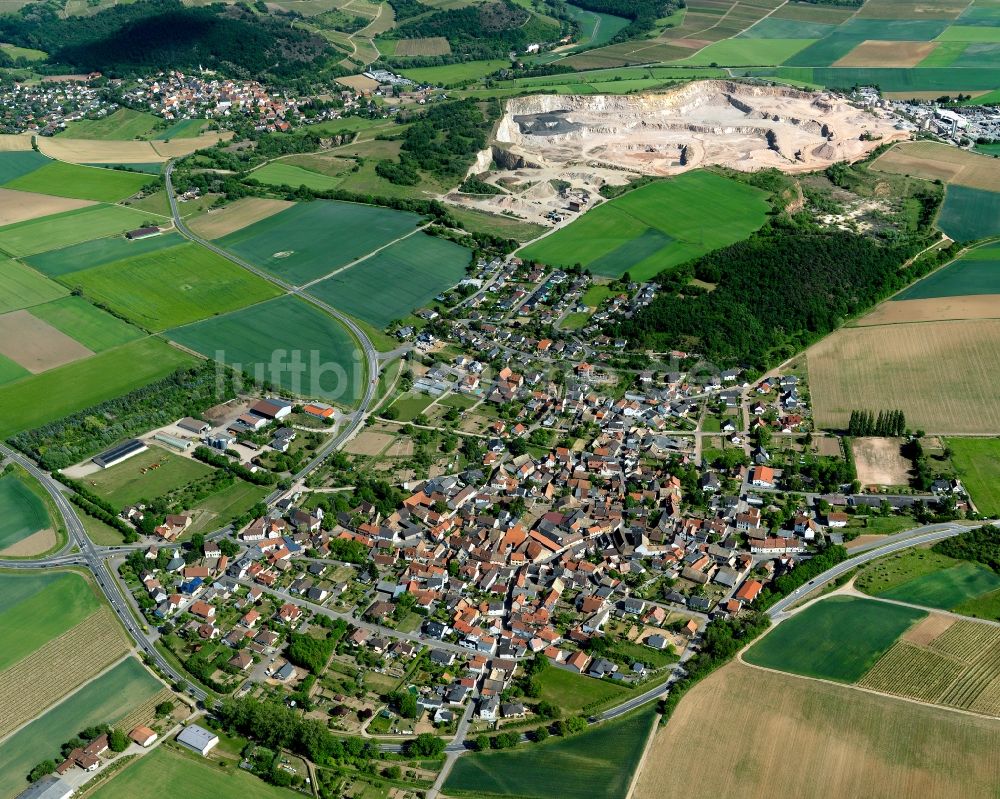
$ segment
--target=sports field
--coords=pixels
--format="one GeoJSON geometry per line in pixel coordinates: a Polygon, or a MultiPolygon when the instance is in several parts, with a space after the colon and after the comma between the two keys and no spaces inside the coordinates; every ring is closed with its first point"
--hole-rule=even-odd
{"type": "Polygon", "coordinates": [[[160,250],[63,276],[62,281],[72,289],[79,289],[88,297],[100,302],[145,328],[155,332],[233,310],[277,296],[281,291],[264,280],[207,249],[192,243],[184,243],[172,248],[160,250]]]}
{"type": "MultiPolygon", "coordinates": [[[[844,428],[860,397],[865,397],[867,406],[897,408],[905,412],[908,424],[932,433],[959,435],[973,433],[997,433],[1000,429],[1000,400],[993,377],[1000,369],[1000,319],[969,320],[877,325],[840,329],[807,350],[815,420],[820,427],[844,428]],[[948,379],[942,379],[942,364],[948,364],[948,379]]],[[[887,303],[882,309],[899,303],[887,303]]]]}
{"type": "MultiPolygon", "coordinates": [[[[44,503],[16,474],[10,474],[0,478],[0,550],[3,550],[24,539],[52,525],[44,503]]],[[[4,654],[0,652],[0,659],[4,654]]]]}
{"type": "Polygon", "coordinates": [[[267,185],[278,186],[286,185],[295,188],[304,185],[308,188],[323,191],[335,188],[341,183],[340,179],[328,176],[292,165],[279,162],[272,162],[250,173],[251,178],[267,185]]]}
{"type": "Polygon", "coordinates": [[[995,245],[975,249],[951,264],[929,275],[895,296],[893,300],[908,300],[975,295],[1000,295],[1000,246],[995,245]]]}
{"type": "Polygon", "coordinates": [[[38,253],[28,257],[24,260],[34,268],[51,277],[56,277],[136,256],[145,254],[181,244],[184,240],[175,232],[132,241],[120,235],[94,239],[60,249],[38,253]]]}
{"type": "Polygon", "coordinates": [[[192,357],[154,338],[144,338],[79,361],[0,387],[0,436],[6,437],[16,432],[36,427],[116,396],[165,376],[179,367],[192,364],[192,357]]]}
{"type": "Polygon", "coordinates": [[[0,655],[0,672],[16,663],[49,641],[64,633],[102,606],[94,586],[80,574],[70,571],[27,574],[0,572],[0,590],[5,594],[10,591],[10,599],[0,604],[0,637],[5,643],[0,655]]]}
{"type": "Polygon", "coordinates": [[[647,707],[632,714],[564,739],[551,739],[545,743],[524,745],[513,750],[489,753],[477,753],[460,758],[445,782],[444,793],[450,796],[495,797],[537,797],[541,799],[619,799],[626,796],[632,776],[642,757],[646,740],[656,718],[655,708],[647,707]]]}
{"type": "Polygon", "coordinates": [[[249,796],[262,799],[289,799],[296,795],[292,791],[272,786],[246,772],[230,767],[224,769],[217,763],[180,750],[174,747],[160,746],[153,752],[130,765],[91,795],[91,799],[162,799],[164,786],[169,786],[171,794],[189,799],[242,799],[249,796]]]}
{"type": "Polygon", "coordinates": [[[67,295],[66,290],[37,272],[13,260],[0,258],[0,314],[45,303],[67,295]]]}
{"type": "Polygon", "coordinates": [[[137,193],[140,188],[153,179],[147,175],[59,162],[51,162],[38,169],[5,184],[5,188],[71,198],[108,202],[116,202],[137,193]]]}
{"type": "Polygon", "coordinates": [[[1000,514],[1000,439],[992,438],[951,438],[946,442],[952,453],[952,463],[980,513],[993,519],[1000,514]]]}
{"type": "Polygon", "coordinates": [[[972,241],[1000,234],[1000,191],[988,191],[970,188],[963,186],[952,185],[947,188],[944,202],[939,214],[937,222],[938,227],[951,238],[957,241],[972,241]]]}
{"type": "Polygon", "coordinates": [[[996,775],[1000,770],[1000,722],[859,691],[854,689],[756,669],[735,661],[696,685],[680,703],[667,725],[659,730],[637,778],[635,799],[740,797],[744,799],[863,797],[923,799],[930,796],[988,799],[995,796],[996,775]],[[679,765],[723,763],[727,766],[718,768],[678,767],[679,765]]]}
{"type": "Polygon", "coordinates": [[[213,472],[212,468],[198,461],[170,452],[153,444],[147,451],[132,457],[121,463],[86,476],[87,482],[94,492],[116,506],[122,507],[144,500],[153,500],[200,477],[207,476],[213,472]]]}
{"type": "Polygon", "coordinates": [[[317,308],[295,297],[285,296],[267,302],[170,331],[170,338],[211,358],[218,358],[234,368],[254,373],[299,395],[316,397],[351,405],[357,403],[365,378],[363,360],[352,337],[337,321],[317,308]]]}
{"type": "Polygon", "coordinates": [[[57,330],[73,338],[85,347],[94,352],[101,352],[143,337],[143,332],[107,312],[92,305],[80,296],[69,296],[55,301],[32,307],[30,311],[31,315],[42,320],[57,330]]]}
{"type": "Polygon", "coordinates": [[[925,612],[909,608],[856,597],[835,596],[818,602],[784,621],[746,651],[742,657],[751,664],[801,675],[843,682],[853,682],[860,678],[906,629],[916,621],[926,616],[925,612]]]}
{"type": "Polygon", "coordinates": [[[381,328],[394,320],[402,318],[462,280],[471,258],[471,251],[448,240],[417,233],[309,288],[309,292],[326,303],[381,328]]]}
{"type": "Polygon", "coordinates": [[[299,284],[318,278],[411,232],[421,220],[416,214],[366,205],[323,200],[298,204],[218,240],[219,245],[286,280],[299,284]]]}
{"type": "Polygon", "coordinates": [[[578,261],[595,274],[616,277],[628,271],[633,279],[645,280],[665,269],[745,238],[763,224],[768,208],[765,192],[706,171],[699,170],[647,185],[595,208],[576,221],[519,252],[522,258],[558,266],[571,266],[578,261]]]}
{"type": "Polygon", "coordinates": [[[148,216],[141,212],[115,205],[99,205],[44,218],[19,223],[0,228],[0,250],[16,256],[27,256],[125,232],[138,227],[148,220],[148,216]]]}
{"type": "Polygon", "coordinates": [[[129,658],[24,728],[0,745],[0,761],[5,765],[0,771],[0,799],[11,799],[26,787],[26,774],[42,759],[58,757],[60,743],[89,725],[116,722],[161,690],[163,685],[149,674],[135,658],[129,658]]]}

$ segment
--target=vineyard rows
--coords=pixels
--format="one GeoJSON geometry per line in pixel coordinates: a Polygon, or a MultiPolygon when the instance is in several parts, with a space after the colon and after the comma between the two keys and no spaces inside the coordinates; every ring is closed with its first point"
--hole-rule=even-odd
{"type": "Polygon", "coordinates": [[[997,713],[998,708],[998,687],[992,684],[1000,680],[1000,643],[996,643],[984,652],[980,656],[958,681],[945,693],[941,700],[943,704],[965,709],[972,709],[981,712],[997,713]],[[978,707],[982,695],[984,708],[978,707]]]}
{"type": "Polygon", "coordinates": [[[102,608],[63,634],[48,642],[31,654],[0,674],[0,738],[5,736],[114,663],[128,652],[131,645],[109,608],[102,608]]]}
{"type": "Polygon", "coordinates": [[[123,730],[127,733],[139,725],[150,725],[156,717],[155,708],[160,703],[173,700],[173,694],[168,688],[164,688],[144,703],[132,709],[127,716],[116,722],[115,726],[123,730]]]}
{"type": "Polygon", "coordinates": [[[1000,628],[971,621],[958,621],[931,642],[930,646],[937,650],[957,657],[967,662],[972,662],[982,653],[1000,641],[1000,628]]]}
{"type": "Polygon", "coordinates": [[[886,693],[899,695],[934,703],[962,673],[968,667],[956,659],[904,642],[896,642],[857,685],[886,693]]]}

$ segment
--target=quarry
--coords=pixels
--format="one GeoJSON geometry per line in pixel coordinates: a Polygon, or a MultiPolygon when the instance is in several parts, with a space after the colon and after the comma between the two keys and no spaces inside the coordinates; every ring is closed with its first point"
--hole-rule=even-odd
{"type": "Polygon", "coordinates": [[[552,226],[570,221],[578,211],[601,200],[598,191],[604,184],[623,185],[641,176],[668,176],[713,165],[746,172],[772,168],[788,173],[812,172],[840,161],[859,161],[883,143],[911,138],[890,114],[859,108],[835,93],[717,80],[692,82],[663,92],[622,95],[538,95],[509,99],[489,148],[483,151],[469,172],[504,192],[491,195],[449,194],[447,200],[552,226]]]}

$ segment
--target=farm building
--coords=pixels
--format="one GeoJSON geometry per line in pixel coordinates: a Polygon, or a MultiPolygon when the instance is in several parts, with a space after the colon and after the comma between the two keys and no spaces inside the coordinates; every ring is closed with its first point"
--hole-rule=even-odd
{"type": "Polygon", "coordinates": [[[334,413],[334,407],[320,403],[311,403],[306,405],[305,405],[303,409],[305,413],[324,419],[332,417],[334,413]]]}
{"type": "Polygon", "coordinates": [[[283,418],[289,415],[292,410],[292,403],[278,399],[269,398],[259,401],[250,407],[250,414],[269,420],[275,420],[283,418]]]}
{"type": "Polygon", "coordinates": [[[67,799],[73,795],[74,789],[66,782],[54,776],[50,775],[39,780],[17,796],[16,799],[67,799]]]}
{"type": "Polygon", "coordinates": [[[177,742],[191,750],[196,752],[203,756],[207,756],[208,752],[219,743],[219,739],[217,735],[197,725],[190,725],[181,731],[176,738],[177,742]]]}
{"type": "Polygon", "coordinates": [[[144,748],[150,746],[158,737],[154,731],[144,726],[136,726],[129,734],[129,738],[144,748]]]}
{"type": "Polygon", "coordinates": [[[184,417],[175,424],[180,429],[197,434],[202,434],[208,432],[211,428],[209,424],[201,420],[190,417],[184,417]]]}
{"type": "Polygon", "coordinates": [[[126,232],[125,237],[130,240],[139,240],[162,234],[162,232],[160,228],[156,226],[149,226],[140,228],[126,232]]]}
{"type": "Polygon", "coordinates": [[[92,458],[93,463],[102,468],[108,468],[136,455],[146,451],[149,447],[144,443],[137,439],[131,439],[120,444],[92,458]]]}

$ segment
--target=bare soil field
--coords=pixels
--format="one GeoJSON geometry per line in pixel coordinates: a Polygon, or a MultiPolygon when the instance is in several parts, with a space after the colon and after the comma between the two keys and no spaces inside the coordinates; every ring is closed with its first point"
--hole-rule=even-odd
{"type": "Polygon", "coordinates": [[[28,151],[32,150],[32,134],[6,134],[0,136],[0,152],[28,151]]]}
{"type": "Polygon", "coordinates": [[[926,646],[936,639],[955,623],[955,619],[941,614],[933,613],[902,634],[901,640],[907,641],[916,645],[926,646]]]}
{"type": "Polygon", "coordinates": [[[0,226],[12,224],[54,214],[98,204],[92,201],[57,197],[31,192],[26,192],[0,188],[0,226]]]}
{"type": "Polygon", "coordinates": [[[369,431],[364,431],[349,442],[344,447],[344,451],[353,454],[369,456],[374,456],[379,454],[394,440],[394,436],[384,433],[380,433],[369,431]]]}
{"type": "Polygon", "coordinates": [[[857,326],[883,325],[890,324],[996,318],[1000,317],[1000,295],[969,295],[956,297],[941,297],[893,301],[884,303],[856,322],[857,326]]]}
{"type": "Polygon", "coordinates": [[[862,534],[844,545],[849,551],[856,548],[869,544],[877,542],[883,539],[885,535],[879,534],[862,534]]]}
{"type": "Polygon", "coordinates": [[[922,141],[901,144],[892,148],[875,160],[871,168],[892,173],[910,175],[930,180],[940,179],[944,182],[990,191],[1000,191],[1000,160],[988,156],[933,142],[922,141]]]}
{"type": "Polygon", "coordinates": [[[451,54],[451,49],[448,40],[444,37],[430,37],[419,39],[400,39],[396,44],[395,56],[434,56],[451,54]]]}
{"type": "Polygon", "coordinates": [[[910,137],[908,133],[896,129],[890,120],[857,109],[832,92],[807,92],[792,88],[757,86],[705,79],[659,93],[572,96],[538,95],[509,99],[490,148],[482,152],[469,173],[485,173],[494,161],[505,167],[488,173],[488,182],[512,188],[513,193],[473,199],[462,198],[462,203],[495,213],[510,212],[544,223],[544,213],[566,206],[551,181],[563,181],[592,194],[606,184],[624,184],[634,175],[668,176],[715,164],[745,172],[774,167],[790,174],[821,169],[836,162],[859,160],[880,144],[910,137]],[[873,137],[872,142],[861,139],[865,131],[873,137]]]}
{"type": "Polygon", "coordinates": [[[834,63],[833,67],[915,67],[937,47],[935,42],[908,42],[868,40],[863,42],[846,55],[834,63]]]}
{"type": "Polygon", "coordinates": [[[378,88],[378,82],[373,79],[360,74],[341,77],[337,78],[336,82],[353,89],[361,91],[373,91],[378,88]]]}
{"type": "Polygon", "coordinates": [[[24,538],[10,546],[0,551],[0,557],[33,557],[46,552],[57,545],[57,537],[55,531],[48,527],[24,538]]]}
{"type": "Polygon", "coordinates": [[[280,212],[295,204],[289,201],[249,197],[239,200],[219,210],[211,211],[189,222],[189,227],[198,235],[207,239],[219,238],[237,231],[280,212]]]}
{"type": "Polygon", "coordinates": [[[93,355],[92,351],[70,337],[23,309],[0,315],[0,353],[35,374],[93,355]]]}
{"type": "Polygon", "coordinates": [[[903,440],[899,438],[857,437],[852,440],[852,449],[856,464],[858,479],[862,485],[894,486],[907,485],[911,463],[899,453],[903,440]]]}
{"type": "Polygon", "coordinates": [[[843,328],[811,347],[807,354],[815,418],[819,428],[846,428],[851,410],[858,408],[861,397],[865,406],[873,408],[897,408],[904,411],[908,424],[935,434],[1000,433],[1000,394],[996,390],[996,374],[1000,373],[1000,320],[989,319],[972,321],[950,321],[843,328]]]}
{"type": "Polygon", "coordinates": [[[867,693],[844,687],[756,669],[735,661],[695,686],[681,702],[667,725],[658,731],[636,781],[634,799],[715,799],[726,795],[748,799],[924,799],[931,796],[952,796],[966,799],[995,798],[996,776],[1000,771],[1000,722],[867,693]],[[676,765],[714,763],[727,763],[727,768],[680,767],[676,765]]]}

